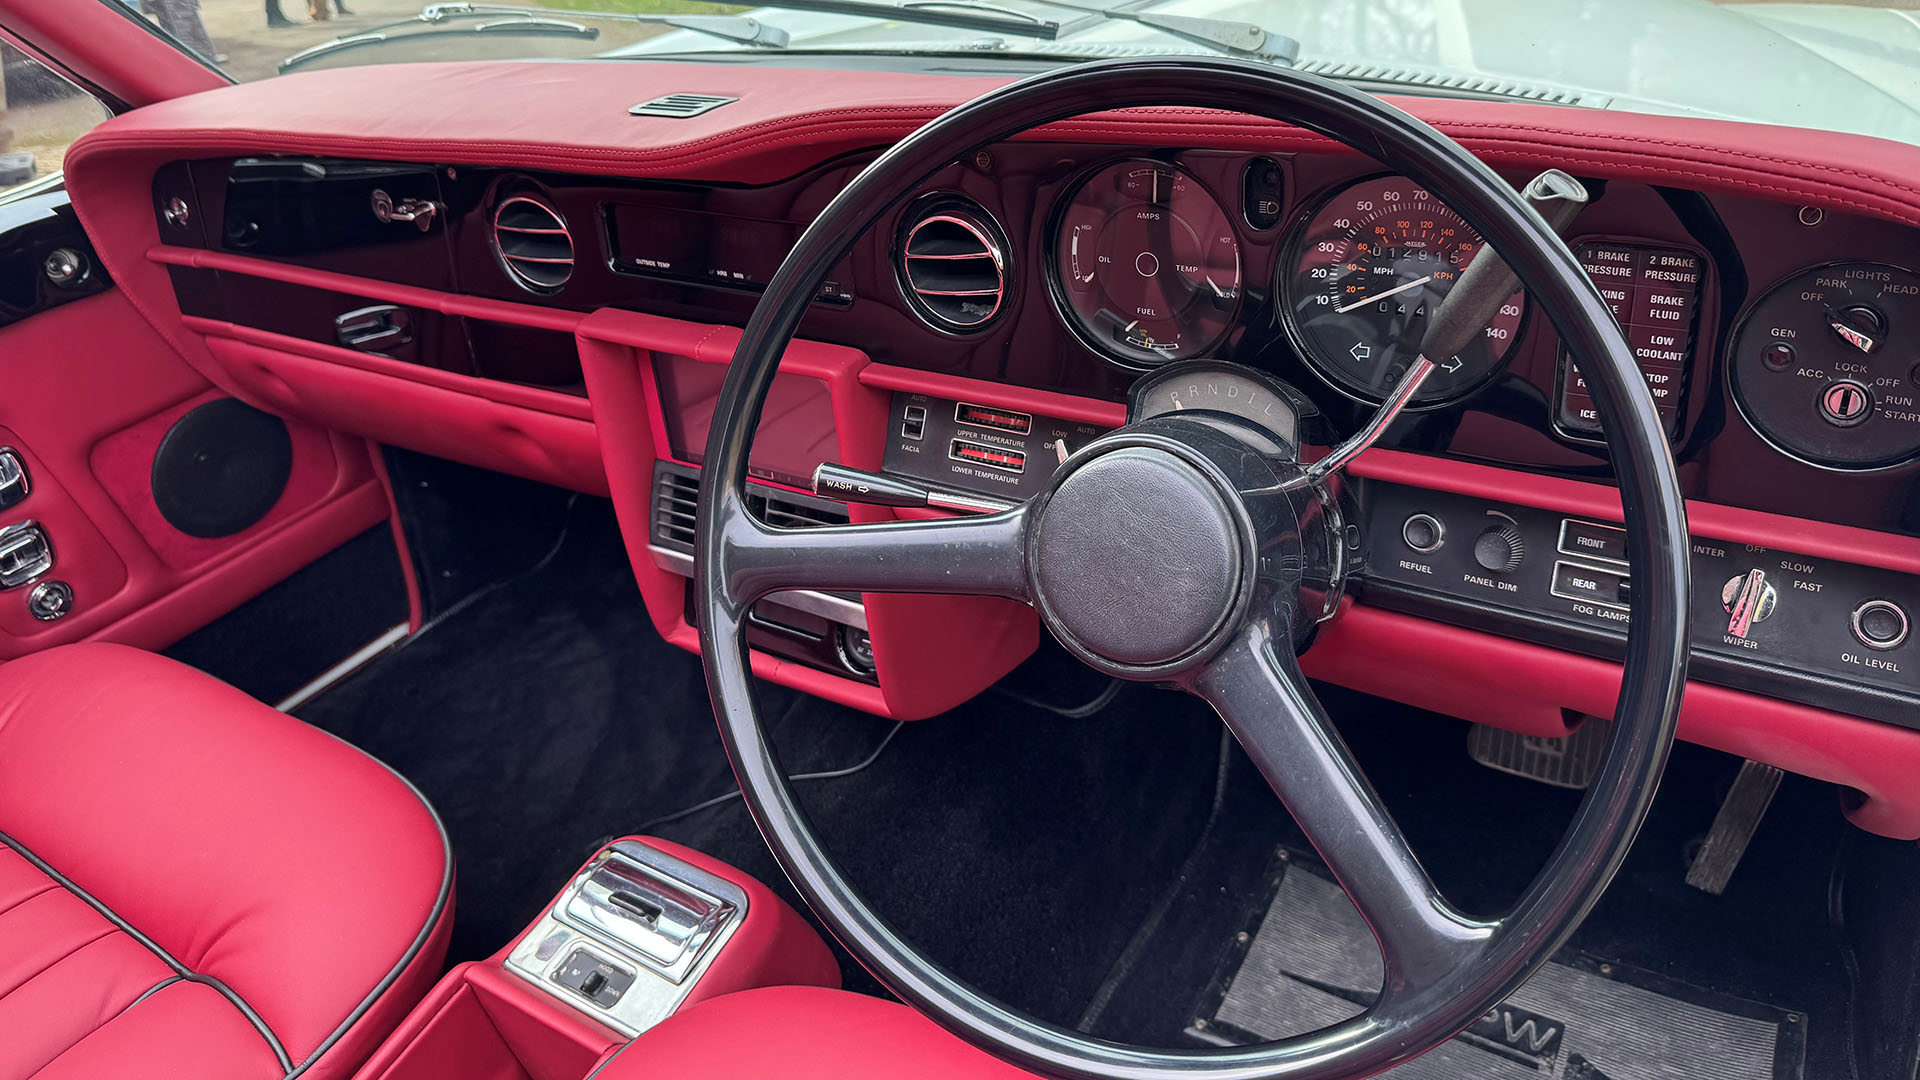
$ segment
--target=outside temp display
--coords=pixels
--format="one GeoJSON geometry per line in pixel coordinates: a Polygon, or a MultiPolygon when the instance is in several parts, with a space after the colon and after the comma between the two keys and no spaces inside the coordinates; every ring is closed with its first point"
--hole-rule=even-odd
{"type": "Polygon", "coordinates": [[[1239,246],[1226,211],[1198,181],[1174,166],[1149,160],[1116,163],[1093,174],[1077,188],[1062,210],[1055,239],[1056,298],[1074,328],[1095,348],[1131,366],[1145,368],[1204,355],[1227,333],[1238,307],[1242,290],[1239,246]]]}
{"type": "MultiPolygon", "coordinates": [[[[1383,401],[1416,356],[1431,314],[1483,243],[1478,234],[1432,194],[1406,178],[1389,176],[1356,183],[1331,197],[1295,236],[1281,288],[1289,326],[1309,365],[1338,388],[1369,402],[1383,401]]],[[[1524,308],[1524,293],[1515,292],[1479,337],[1456,357],[1432,357],[1437,367],[1411,402],[1418,407],[1453,401],[1482,385],[1498,371],[1517,334],[1524,308]]]]}

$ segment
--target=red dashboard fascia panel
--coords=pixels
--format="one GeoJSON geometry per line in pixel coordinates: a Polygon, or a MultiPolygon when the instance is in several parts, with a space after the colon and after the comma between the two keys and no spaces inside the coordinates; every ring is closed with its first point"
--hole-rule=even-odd
{"type": "MultiPolygon", "coordinates": [[[[1548,737],[1567,733],[1561,710],[1611,717],[1616,706],[1622,671],[1620,664],[1348,602],[1339,617],[1327,624],[1301,664],[1310,676],[1477,722],[1548,737]]],[[[1920,795],[1914,781],[1920,774],[1920,732],[1698,682],[1689,682],[1682,702],[1680,738],[1854,789],[1860,797],[1845,804],[1849,819],[1866,830],[1902,840],[1920,839],[1920,795]]]]}
{"type": "MultiPolygon", "coordinates": [[[[1001,80],[840,70],[830,78],[796,78],[789,69],[656,63],[535,62],[399,65],[301,74],[166,102],[110,121],[82,138],[67,157],[68,188],[103,260],[150,322],[217,383],[230,379],[180,318],[163,264],[144,257],[160,243],[149,196],[155,170],[171,160],[229,154],[300,153],[547,169],[576,173],[756,183],[786,178],[831,156],[883,146],[1001,80]],[[633,120],[623,111],[632,102],[692,89],[738,98],[725,107],[686,121],[633,120]]],[[[1704,119],[1499,102],[1423,98],[1394,100],[1496,166],[1555,166],[1593,175],[1771,199],[1920,225],[1920,147],[1855,135],[1704,119]]],[[[1829,753],[1868,770],[1859,754],[1906,761],[1888,749],[1920,746],[1919,734],[1699,685],[1690,688],[1687,735],[1719,745],[1712,724],[1736,725],[1761,712],[1782,718],[1765,759],[1811,771],[1829,753]],[[1834,730],[1872,734],[1835,747],[1834,730]]],[[[1030,133],[1031,139],[1338,153],[1339,145],[1299,128],[1212,111],[1152,109],[1090,115],[1030,133]]],[[[602,395],[644,403],[638,350],[654,347],[614,326],[631,313],[602,312],[581,322],[582,358],[599,370],[595,409],[602,444],[614,490],[642,491],[656,443],[644,417],[618,416],[602,395]]],[[[1845,558],[1912,567],[1912,542],[1714,507],[1694,506],[1701,533],[1820,555],[1852,542],[1845,558]]],[[[1474,675],[1433,708],[1475,716],[1514,663],[1612,665],[1546,650],[1511,652],[1502,639],[1442,628],[1488,650],[1450,655],[1453,674],[1474,675]]],[[[1869,795],[1854,819],[1892,835],[1920,836],[1920,790],[1856,784],[1869,795]]],[[[1494,498],[1562,500],[1601,514],[1589,486],[1505,472],[1494,498]]],[[[1359,607],[1330,629],[1308,660],[1325,666],[1388,615],[1359,607]]],[[[1420,458],[1420,466],[1363,465],[1428,483],[1455,464],[1420,458]]],[[[466,412],[466,402],[422,399],[417,416],[466,412]]],[[[1360,685],[1392,695],[1438,694],[1381,685],[1377,671],[1360,685]]],[[[220,256],[193,252],[194,265],[214,265],[220,256]]],[[[357,373],[343,365],[330,375],[344,382],[357,373]]],[[[311,380],[330,377],[316,361],[311,380]]]]}
{"type": "MultiPolygon", "coordinates": [[[[694,323],[605,308],[589,316],[578,328],[577,340],[617,514],[651,617],[664,638],[697,652],[699,634],[683,618],[688,580],[656,564],[650,549],[654,464],[671,459],[651,357],[657,352],[723,366],[730,361],[741,334],[737,328],[694,323]]],[[[878,688],[754,651],[750,658],[757,675],[846,704],[901,720],[934,716],[970,698],[1032,653],[1038,643],[1038,619],[1024,605],[993,598],[869,593],[863,597],[878,670],[878,688]]],[[[871,367],[864,353],[840,346],[795,340],[782,358],[781,374],[818,379],[827,388],[841,461],[856,468],[879,469],[890,397],[860,377],[871,367]]],[[[855,523],[893,520],[887,508],[854,505],[848,510],[855,523]]]]}

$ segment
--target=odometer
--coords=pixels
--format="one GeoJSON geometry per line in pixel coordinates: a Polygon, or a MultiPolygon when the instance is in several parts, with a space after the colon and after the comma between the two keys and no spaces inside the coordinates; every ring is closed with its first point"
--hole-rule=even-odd
{"type": "MultiPolygon", "coordinates": [[[[1289,329],[1312,368],[1339,389],[1372,403],[1384,399],[1418,353],[1430,315],[1483,244],[1478,234],[1433,195],[1406,178],[1389,176],[1356,183],[1328,199],[1295,235],[1281,288],[1289,329]]],[[[1417,407],[1451,402],[1478,388],[1498,372],[1518,332],[1524,309],[1524,294],[1516,293],[1472,344],[1455,357],[1433,357],[1437,367],[1412,402],[1417,407]]]]}
{"type": "Polygon", "coordinates": [[[1172,165],[1155,161],[1124,161],[1098,170],[1077,186],[1058,216],[1054,241],[1055,299],[1067,320],[1089,344],[1114,359],[1141,369],[1208,354],[1230,328],[1241,297],[1240,249],[1227,211],[1197,180],[1172,165]]]}

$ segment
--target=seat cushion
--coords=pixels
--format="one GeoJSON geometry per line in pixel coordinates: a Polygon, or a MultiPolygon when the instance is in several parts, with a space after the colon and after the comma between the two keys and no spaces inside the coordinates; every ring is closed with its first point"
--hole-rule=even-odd
{"type": "Polygon", "coordinates": [[[791,986],[742,991],[684,1009],[623,1047],[593,1074],[592,1080],[734,1080],[770,1077],[791,1080],[1034,1080],[1035,1076],[1005,1063],[968,1044],[904,1005],[850,992],[814,987],[791,986]]]}
{"type": "Polygon", "coordinates": [[[367,755],[190,668],[146,652],[110,644],[58,648],[0,665],[0,1033],[0,1080],[22,1077],[345,1077],[439,975],[451,921],[452,861],[438,818],[409,785],[367,755]]]}

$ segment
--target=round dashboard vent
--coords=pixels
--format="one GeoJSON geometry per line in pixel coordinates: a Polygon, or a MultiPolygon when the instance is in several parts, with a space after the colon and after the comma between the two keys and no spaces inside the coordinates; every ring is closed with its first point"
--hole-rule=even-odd
{"type": "Polygon", "coordinates": [[[532,195],[516,194],[500,200],[493,215],[493,238],[503,266],[511,278],[523,288],[536,293],[552,293],[567,284],[574,266],[574,245],[564,218],[548,203],[532,195]]]}
{"type": "Polygon", "coordinates": [[[897,268],[902,290],[918,314],[937,328],[953,332],[973,332],[993,320],[1003,308],[1007,289],[1007,261],[1000,231],[985,212],[971,202],[949,198],[926,205],[906,217],[902,231],[897,268]]]}

